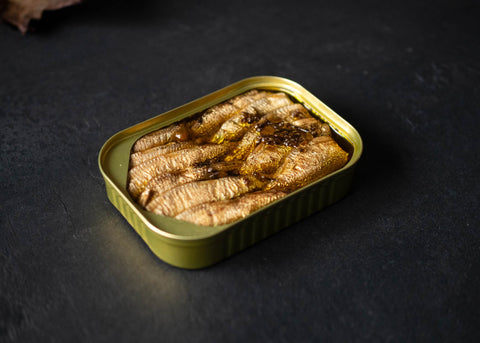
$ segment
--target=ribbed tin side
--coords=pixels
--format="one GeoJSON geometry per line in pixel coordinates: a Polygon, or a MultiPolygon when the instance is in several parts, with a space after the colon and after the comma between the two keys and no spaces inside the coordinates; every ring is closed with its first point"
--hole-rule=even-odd
{"type": "Polygon", "coordinates": [[[106,190],[107,196],[111,202],[120,212],[125,218],[128,222],[137,232],[139,234],[144,237],[145,224],[142,221],[131,209],[125,201],[119,195],[115,189],[106,183],[106,190]]]}

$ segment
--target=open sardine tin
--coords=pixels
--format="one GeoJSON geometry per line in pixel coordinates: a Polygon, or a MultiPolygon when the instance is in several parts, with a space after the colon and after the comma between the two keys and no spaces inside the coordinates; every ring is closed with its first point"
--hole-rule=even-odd
{"type": "Polygon", "coordinates": [[[352,126],[300,85],[288,79],[270,76],[259,76],[245,79],[172,110],[117,133],[106,142],[99,153],[99,167],[105,181],[107,196],[112,203],[122,214],[142,238],[152,251],[162,260],[176,267],[194,269],[206,267],[224,259],[339,200],[346,195],[352,180],[354,167],[361,155],[363,147],[359,134],[352,126]],[[131,198],[127,190],[127,184],[130,154],[133,144],[141,137],[148,133],[203,111],[208,108],[252,89],[259,89],[273,91],[282,91],[304,105],[308,110],[330,126],[337,142],[349,155],[349,160],[343,168],[298,189],[239,220],[230,224],[212,227],[201,226],[169,217],[161,216],[145,210],[131,198]]]}

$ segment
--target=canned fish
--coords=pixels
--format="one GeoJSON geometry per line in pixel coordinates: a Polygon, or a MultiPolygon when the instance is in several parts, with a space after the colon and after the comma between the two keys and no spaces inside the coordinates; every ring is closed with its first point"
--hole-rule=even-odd
{"type": "Polygon", "coordinates": [[[279,77],[261,76],[245,79],[185,105],[122,131],[110,138],[101,149],[99,156],[99,166],[105,180],[107,196],[158,257],[164,261],[177,267],[193,269],[209,266],[237,252],[342,198],[349,189],[354,167],[362,152],[362,141],[357,131],[318,99],[295,82],[279,77]]]}

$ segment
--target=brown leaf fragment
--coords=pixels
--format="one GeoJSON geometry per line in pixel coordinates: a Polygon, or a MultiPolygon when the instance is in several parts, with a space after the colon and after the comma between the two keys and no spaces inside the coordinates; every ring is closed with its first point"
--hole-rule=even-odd
{"type": "Polygon", "coordinates": [[[40,19],[44,10],[54,10],[80,3],[82,0],[0,0],[0,15],[1,19],[15,26],[24,34],[26,33],[29,23],[31,19],[40,19]]]}

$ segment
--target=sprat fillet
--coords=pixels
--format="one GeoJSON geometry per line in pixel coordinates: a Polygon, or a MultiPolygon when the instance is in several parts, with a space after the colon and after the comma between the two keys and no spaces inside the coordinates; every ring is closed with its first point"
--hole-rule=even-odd
{"type": "Polygon", "coordinates": [[[189,209],[176,215],[175,218],[187,221],[194,222],[199,225],[212,226],[224,225],[244,217],[254,211],[286,195],[284,192],[264,192],[260,191],[243,195],[234,199],[220,201],[208,203],[204,203],[200,205],[192,207],[189,209]]]}
{"type": "Polygon", "coordinates": [[[260,182],[254,178],[248,177],[232,176],[234,177],[226,177],[213,180],[209,180],[193,182],[178,186],[164,193],[157,197],[146,206],[147,210],[160,214],[170,216],[174,216],[183,211],[189,208],[200,204],[214,201],[218,201],[235,198],[240,195],[256,189],[260,188],[260,182]]]}
{"type": "Polygon", "coordinates": [[[227,144],[223,145],[218,145],[211,144],[207,145],[204,145],[193,148],[185,149],[165,155],[161,155],[155,158],[149,160],[129,170],[129,179],[130,177],[129,190],[130,194],[135,198],[144,190],[148,182],[154,177],[160,174],[170,172],[178,172],[197,163],[200,163],[212,159],[214,159],[228,152],[231,146],[227,144]]]}
{"type": "Polygon", "coordinates": [[[319,137],[313,139],[305,148],[305,150],[294,150],[287,156],[283,164],[273,176],[273,180],[267,185],[265,189],[270,190],[270,189],[293,190],[331,173],[345,165],[348,158],[348,154],[340,148],[338,144],[332,139],[324,137],[319,137]]]}

